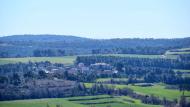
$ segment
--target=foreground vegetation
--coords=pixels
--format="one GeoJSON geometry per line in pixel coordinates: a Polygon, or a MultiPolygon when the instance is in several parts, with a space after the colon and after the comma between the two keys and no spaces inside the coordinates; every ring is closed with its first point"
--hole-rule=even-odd
{"type": "Polygon", "coordinates": [[[56,107],[56,105],[61,105],[63,107],[87,107],[87,106],[71,102],[66,100],[62,98],[51,98],[53,99],[49,98],[51,99],[42,99],[26,100],[22,100],[8,101],[4,101],[0,102],[0,107],[56,107]]]}
{"type": "Polygon", "coordinates": [[[56,98],[40,99],[28,100],[24,100],[6,101],[0,102],[0,107],[109,107],[107,106],[114,107],[124,107],[128,106],[133,107],[163,107],[160,105],[154,105],[144,104],[140,102],[142,101],[126,96],[116,96],[102,95],[99,95],[95,96],[86,96],[76,97],[60,98],[56,98]]]}
{"type": "Polygon", "coordinates": [[[90,96],[74,97],[68,98],[66,99],[75,103],[84,104],[90,106],[88,105],[92,106],[92,105],[96,107],[109,107],[107,106],[114,107],[124,107],[128,106],[135,107],[161,107],[161,105],[150,105],[141,103],[141,101],[127,96],[116,96],[102,95],[99,95],[95,96],[90,96]]]}

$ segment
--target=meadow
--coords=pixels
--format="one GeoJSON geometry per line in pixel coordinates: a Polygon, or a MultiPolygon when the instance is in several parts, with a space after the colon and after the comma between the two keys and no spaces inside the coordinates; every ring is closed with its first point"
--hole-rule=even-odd
{"type": "Polygon", "coordinates": [[[0,107],[56,107],[57,104],[62,105],[62,107],[87,107],[87,106],[71,102],[66,100],[62,98],[49,98],[45,99],[39,99],[23,100],[7,101],[1,101],[0,103],[0,107]]]}
{"type": "Polygon", "coordinates": [[[181,72],[183,77],[190,77],[190,70],[177,69],[174,69],[175,72],[181,72]]]}
{"type": "Polygon", "coordinates": [[[111,81],[111,79],[113,79],[115,81],[127,81],[128,79],[129,78],[98,78],[97,80],[96,78],[96,82],[104,82],[111,81]]]}
{"type": "Polygon", "coordinates": [[[184,73],[190,73],[190,70],[178,69],[172,69],[176,72],[179,72],[177,71],[184,73]]]}
{"type": "MultiPolygon", "coordinates": [[[[159,97],[161,100],[164,97],[171,100],[178,99],[179,99],[182,94],[182,92],[178,90],[172,89],[168,89],[164,88],[167,86],[165,84],[161,84],[162,83],[158,84],[155,84],[152,86],[145,87],[133,85],[129,84],[131,85],[124,85],[114,84],[116,85],[111,84],[107,84],[108,86],[116,88],[129,88],[133,90],[137,93],[145,95],[153,95],[159,97]]],[[[86,87],[90,88],[93,84],[94,83],[85,83],[86,87]]],[[[188,96],[190,95],[190,91],[185,91],[185,95],[189,95],[188,96]]]]}
{"type": "Polygon", "coordinates": [[[0,58],[0,64],[4,64],[13,63],[21,62],[25,63],[30,61],[33,62],[48,61],[50,61],[52,63],[62,63],[67,65],[69,64],[73,64],[76,58],[76,56],[66,56],[62,57],[31,57],[17,58],[0,58]]]}
{"type": "Polygon", "coordinates": [[[186,54],[190,54],[190,48],[180,48],[182,49],[177,49],[174,51],[169,51],[171,50],[166,51],[165,55],[177,55],[186,54]]]}
{"type": "Polygon", "coordinates": [[[0,103],[0,107],[56,107],[57,104],[61,105],[61,107],[108,107],[110,104],[111,106],[112,107],[128,107],[126,106],[133,107],[163,107],[160,105],[150,105],[141,103],[141,101],[136,99],[131,98],[127,96],[117,96],[101,95],[98,95],[94,96],[83,96],[77,97],[59,98],[52,98],[42,99],[24,100],[6,101],[1,101],[0,103]]]}
{"type": "MultiPolygon", "coordinates": [[[[60,63],[68,65],[74,64],[74,60],[75,61],[77,56],[65,56],[61,57],[30,57],[14,58],[0,58],[0,64],[4,64],[15,63],[21,62],[25,63],[30,61],[33,62],[48,61],[50,61],[52,63],[60,63]]],[[[106,55],[102,54],[98,54],[98,56],[114,56],[125,57],[140,58],[162,58],[171,59],[175,59],[178,57],[175,55],[146,55],[130,54],[104,54],[106,55]]],[[[92,56],[90,55],[79,55],[82,56],[92,56]]]]}
{"type": "Polygon", "coordinates": [[[136,54],[98,54],[101,56],[114,56],[125,57],[138,58],[152,58],[150,59],[159,58],[172,59],[176,59],[177,57],[177,55],[150,55],[136,54]]]}
{"type": "Polygon", "coordinates": [[[66,99],[76,103],[88,105],[90,107],[109,107],[107,106],[111,105],[111,107],[163,107],[159,105],[150,105],[141,103],[141,101],[136,99],[131,98],[127,96],[116,96],[102,95],[98,95],[96,96],[91,96],[75,97],[70,98],[66,99]]]}

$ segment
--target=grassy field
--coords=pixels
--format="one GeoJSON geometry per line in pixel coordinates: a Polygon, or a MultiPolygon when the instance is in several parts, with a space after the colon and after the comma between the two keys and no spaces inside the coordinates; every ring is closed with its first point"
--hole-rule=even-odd
{"type": "Polygon", "coordinates": [[[186,54],[190,54],[190,52],[174,52],[168,51],[167,50],[166,55],[175,55],[186,54]]]}
{"type": "MultiPolygon", "coordinates": [[[[129,85],[131,86],[127,86],[132,89],[136,92],[140,93],[141,94],[146,94],[150,95],[152,94],[161,98],[166,97],[166,98],[171,100],[175,99],[179,99],[182,94],[183,93],[178,90],[169,89],[165,89],[165,86],[160,85],[156,85],[149,87],[145,87],[135,86],[129,85]]],[[[187,92],[186,90],[185,95],[190,95],[190,91],[187,92]]]]}
{"type": "Polygon", "coordinates": [[[7,101],[1,101],[0,103],[0,107],[48,107],[47,105],[49,105],[49,107],[57,107],[55,106],[58,104],[63,106],[61,107],[88,107],[88,106],[75,103],[68,101],[62,98],[52,98],[47,99],[39,99],[27,100],[23,100],[7,101]]]}
{"type": "Polygon", "coordinates": [[[111,107],[131,107],[129,106],[134,107],[162,107],[159,105],[150,105],[141,103],[141,101],[136,99],[131,98],[127,96],[112,96],[112,97],[108,95],[99,95],[95,96],[91,96],[75,97],[68,98],[66,99],[79,104],[84,104],[89,106],[89,107],[93,105],[96,107],[108,107],[106,106],[111,105],[111,107]]]}
{"type": "MultiPolygon", "coordinates": [[[[129,88],[140,94],[149,95],[153,94],[154,95],[160,97],[162,99],[163,97],[167,97],[166,98],[171,100],[175,99],[179,99],[182,94],[183,93],[178,90],[170,89],[166,89],[164,85],[162,84],[155,84],[154,86],[144,87],[139,86],[127,85],[114,85],[108,84],[108,86],[118,88],[129,88]]],[[[85,83],[86,87],[88,87],[88,88],[92,86],[94,84],[90,83],[85,83]]],[[[186,95],[190,96],[188,95],[190,95],[190,91],[186,91],[185,94],[186,95]]]]}
{"type": "Polygon", "coordinates": [[[75,62],[76,56],[65,56],[63,57],[31,57],[17,58],[0,58],[0,64],[16,63],[19,62],[26,62],[30,61],[35,62],[45,61],[49,61],[53,63],[58,63],[69,64],[73,64],[74,60],[75,62]]]}
{"type": "Polygon", "coordinates": [[[178,49],[178,51],[190,51],[190,48],[180,48],[182,49],[178,49]]]}
{"type": "MultiPolygon", "coordinates": [[[[62,107],[90,107],[93,105],[96,107],[106,107],[109,105],[111,105],[113,107],[125,107],[129,106],[136,107],[162,107],[159,105],[150,105],[141,103],[141,101],[127,96],[112,96],[112,97],[108,95],[98,95],[96,96],[84,96],[78,97],[60,98],[56,98],[42,99],[28,100],[24,100],[6,101],[1,101],[0,103],[0,107],[47,107],[48,104],[49,106],[50,107],[56,107],[57,104],[62,105],[62,107]]],[[[127,87],[132,89],[136,92],[142,94],[147,94],[149,95],[154,94],[155,96],[159,96],[160,98],[165,97],[169,99],[179,98],[181,94],[182,93],[176,90],[168,89],[163,88],[165,87],[164,84],[156,84],[155,86],[149,87],[144,87],[128,85],[115,85],[115,88],[123,88],[127,87]]],[[[92,83],[86,83],[87,88],[92,86],[92,83]]],[[[185,95],[190,95],[190,92],[185,92],[185,95]]]]}
{"type": "Polygon", "coordinates": [[[99,78],[95,81],[98,82],[102,82],[111,81],[111,79],[113,79],[115,81],[127,81],[128,79],[129,78],[99,78]]]}
{"type": "Polygon", "coordinates": [[[190,70],[186,70],[178,69],[174,69],[175,72],[179,72],[177,71],[181,72],[183,77],[190,77],[190,70]]]}
{"type": "MultiPolygon", "coordinates": [[[[49,61],[53,63],[61,63],[69,65],[67,64],[73,64],[73,63],[76,59],[77,56],[64,56],[62,57],[32,57],[16,58],[0,58],[0,64],[6,64],[11,63],[24,62],[24,63],[29,61],[36,62],[45,61],[49,61]]],[[[176,59],[177,57],[177,55],[145,55],[129,54],[107,54],[103,55],[101,54],[96,56],[114,56],[125,57],[140,58],[161,58],[172,59],[176,59]]],[[[91,56],[89,55],[79,55],[82,56],[91,56]]]]}
{"type": "Polygon", "coordinates": [[[165,55],[175,55],[186,54],[190,54],[190,48],[182,48],[180,49],[176,49],[176,51],[169,51],[171,50],[166,51],[165,55]]]}
{"type": "Polygon", "coordinates": [[[118,96],[112,97],[108,95],[98,95],[96,96],[84,96],[78,97],[60,98],[56,98],[42,99],[24,100],[6,101],[1,101],[0,103],[0,107],[47,107],[48,104],[49,106],[50,107],[56,107],[57,104],[61,105],[61,107],[92,107],[93,104],[93,107],[106,107],[109,105],[111,105],[111,107],[129,107],[127,106],[136,107],[163,107],[160,105],[150,105],[141,103],[141,101],[136,99],[131,98],[127,96],[118,96]]]}
{"type": "Polygon", "coordinates": [[[180,71],[178,72],[186,73],[190,73],[190,70],[178,69],[174,69],[175,72],[180,71]]]}
{"type": "Polygon", "coordinates": [[[103,54],[99,56],[114,56],[125,57],[138,58],[159,58],[172,59],[176,59],[177,57],[177,55],[149,55],[135,54],[103,54]]]}

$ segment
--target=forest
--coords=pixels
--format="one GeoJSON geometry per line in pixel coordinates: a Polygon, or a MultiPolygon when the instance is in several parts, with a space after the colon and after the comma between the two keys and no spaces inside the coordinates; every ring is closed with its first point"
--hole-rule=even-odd
{"type": "Polygon", "coordinates": [[[95,39],[85,38],[73,36],[61,35],[12,35],[14,36],[10,36],[0,37],[0,57],[21,57],[34,56],[38,57],[43,55],[44,56],[51,56],[49,57],[56,56],[74,55],[89,54],[138,54],[151,55],[155,54],[159,55],[163,54],[168,50],[183,48],[190,46],[190,38],[186,38],[166,39],[155,39],[151,38],[145,39],[136,38],[128,39],[95,39]],[[38,52],[39,50],[39,53],[35,53],[38,52]]]}

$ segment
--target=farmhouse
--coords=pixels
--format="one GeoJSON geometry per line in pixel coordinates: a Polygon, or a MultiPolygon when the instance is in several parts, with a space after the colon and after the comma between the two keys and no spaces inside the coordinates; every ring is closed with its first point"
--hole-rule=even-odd
{"type": "Polygon", "coordinates": [[[105,63],[94,63],[96,64],[91,64],[90,67],[91,69],[98,70],[112,70],[113,68],[114,67],[109,64],[105,63]]]}

